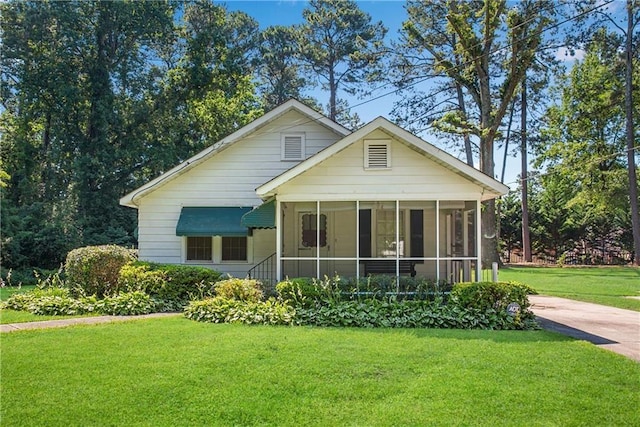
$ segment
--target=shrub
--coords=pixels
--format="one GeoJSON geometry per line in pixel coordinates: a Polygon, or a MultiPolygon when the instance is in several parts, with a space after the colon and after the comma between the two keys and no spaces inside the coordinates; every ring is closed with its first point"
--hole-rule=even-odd
{"type": "Polygon", "coordinates": [[[171,311],[181,309],[189,300],[206,298],[214,295],[214,284],[220,279],[221,273],[204,267],[153,263],[136,261],[129,263],[121,268],[118,282],[119,288],[123,291],[143,291],[162,303],[161,308],[165,311],[171,311]]]}
{"type": "Polygon", "coordinates": [[[248,302],[255,302],[259,301],[264,297],[261,289],[260,284],[257,280],[247,279],[230,278],[225,280],[220,281],[215,284],[215,292],[217,296],[227,299],[248,302]]]}
{"type": "Polygon", "coordinates": [[[305,278],[295,278],[293,279],[287,279],[276,284],[276,291],[280,299],[291,304],[296,307],[309,307],[321,298],[321,293],[315,279],[305,278]]]}
{"type": "Polygon", "coordinates": [[[99,297],[115,293],[117,289],[119,273],[122,266],[136,257],[134,250],[112,245],[103,246],[89,246],[72,250],[67,255],[65,266],[67,281],[77,293],[88,295],[95,295],[99,297]]]}
{"type": "Polygon", "coordinates": [[[113,315],[137,315],[148,314],[154,312],[156,305],[150,296],[141,291],[135,291],[133,292],[129,292],[121,293],[117,295],[105,298],[97,303],[98,310],[104,314],[113,315]]]}
{"type": "Polygon", "coordinates": [[[506,313],[508,305],[512,303],[516,303],[520,306],[520,311],[511,315],[516,323],[521,322],[532,321],[535,317],[533,313],[529,310],[530,304],[528,297],[529,294],[536,294],[535,290],[526,285],[516,282],[464,282],[455,284],[451,293],[451,303],[460,307],[485,311],[494,310],[499,313],[506,313]]]}
{"type": "Polygon", "coordinates": [[[292,324],[295,315],[295,311],[292,307],[285,303],[271,299],[264,301],[245,301],[217,296],[218,297],[197,301],[192,301],[185,309],[185,316],[190,319],[198,321],[216,323],[236,323],[253,324],[286,325],[292,324]]]}
{"type": "Polygon", "coordinates": [[[158,295],[163,287],[165,287],[169,279],[167,274],[164,270],[158,269],[153,270],[150,264],[145,262],[135,261],[125,265],[120,269],[118,281],[118,288],[126,292],[141,291],[154,295],[158,295]]]}
{"type": "Polygon", "coordinates": [[[491,309],[502,310],[506,309],[509,304],[514,302],[519,304],[522,309],[526,309],[530,306],[528,298],[528,294],[534,294],[535,290],[523,284],[515,282],[462,282],[454,285],[451,295],[452,303],[456,304],[462,307],[482,309],[491,309]]]}

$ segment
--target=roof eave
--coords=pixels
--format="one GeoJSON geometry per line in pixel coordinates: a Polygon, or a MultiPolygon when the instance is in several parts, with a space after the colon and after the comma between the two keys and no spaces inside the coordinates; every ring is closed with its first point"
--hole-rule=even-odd
{"type": "Polygon", "coordinates": [[[120,205],[134,208],[138,208],[137,200],[154,191],[159,184],[163,185],[179,176],[204,161],[208,159],[237,141],[249,135],[265,125],[275,120],[291,110],[295,110],[315,121],[332,130],[343,137],[351,133],[351,131],[338,123],[333,121],[297,100],[292,99],[277,107],[231,134],[159,176],[133,191],[122,197],[119,201],[120,205]]]}

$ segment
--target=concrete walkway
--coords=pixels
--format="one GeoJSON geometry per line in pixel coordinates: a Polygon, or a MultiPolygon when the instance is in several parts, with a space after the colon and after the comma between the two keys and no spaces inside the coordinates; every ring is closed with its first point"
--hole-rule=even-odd
{"type": "Polygon", "coordinates": [[[598,346],[618,353],[640,362],[640,312],[633,311],[556,297],[533,295],[528,297],[532,304],[531,308],[538,318],[541,326],[545,329],[557,332],[579,339],[588,341],[598,346]]]}
{"type": "Polygon", "coordinates": [[[153,313],[153,314],[133,316],[107,316],[87,317],[31,322],[7,324],[0,325],[0,332],[4,333],[25,330],[66,327],[75,325],[92,324],[118,322],[159,317],[176,316],[183,315],[180,313],[153,313]]]}

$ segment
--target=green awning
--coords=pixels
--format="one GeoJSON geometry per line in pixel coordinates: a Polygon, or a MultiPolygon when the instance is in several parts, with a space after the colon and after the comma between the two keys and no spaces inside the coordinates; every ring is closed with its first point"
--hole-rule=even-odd
{"type": "Polygon", "coordinates": [[[189,236],[193,237],[202,236],[216,236],[233,237],[248,236],[248,230],[246,226],[241,225],[241,217],[251,210],[251,207],[183,207],[176,228],[176,236],[189,236]]]}
{"type": "Polygon", "coordinates": [[[244,215],[241,220],[241,224],[250,228],[275,228],[275,198],[273,200],[266,202],[244,215]]]}

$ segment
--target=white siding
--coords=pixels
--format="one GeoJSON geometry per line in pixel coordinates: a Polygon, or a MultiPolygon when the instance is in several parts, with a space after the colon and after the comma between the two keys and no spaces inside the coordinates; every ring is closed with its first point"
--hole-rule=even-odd
{"type": "Polygon", "coordinates": [[[278,190],[278,198],[283,201],[300,200],[356,200],[431,200],[440,199],[473,200],[481,198],[482,188],[459,175],[420,154],[398,140],[391,138],[391,168],[380,170],[365,169],[364,148],[364,140],[368,141],[374,139],[389,140],[389,135],[380,131],[374,131],[363,139],[352,144],[338,153],[281,186],[278,190]]]}
{"type": "MultiPolygon", "coordinates": [[[[208,160],[153,191],[139,201],[138,214],[140,259],[165,263],[182,263],[184,259],[184,238],[176,236],[175,229],[182,207],[195,206],[256,206],[262,203],[255,193],[256,188],[299,163],[290,161],[281,161],[281,133],[304,132],[306,157],[310,156],[339,140],[340,136],[296,111],[290,111],[244,139],[231,145],[208,160]]],[[[206,264],[208,266],[230,274],[242,277],[250,268],[275,252],[275,230],[256,230],[252,239],[253,253],[248,256],[255,262],[237,264],[206,264]]]]}

